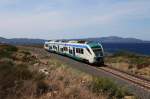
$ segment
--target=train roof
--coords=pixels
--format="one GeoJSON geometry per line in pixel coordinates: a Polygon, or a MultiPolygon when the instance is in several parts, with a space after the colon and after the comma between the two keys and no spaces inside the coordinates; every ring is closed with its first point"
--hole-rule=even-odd
{"type": "Polygon", "coordinates": [[[101,43],[100,46],[98,42],[91,41],[81,40],[74,40],[66,41],[58,40],[54,41],[56,40],[53,40],[45,42],[45,44],[53,43],[51,44],[55,43],[53,44],[63,44],[71,46],[76,46],[80,47],[78,46],[82,47],[80,46],[84,47],[88,45],[92,48],[101,48],[101,43]]]}
{"type": "Polygon", "coordinates": [[[72,43],[85,44],[89,43],[89,41],[85,40],[67,40],[69,41],[65,40],[50,40],[46,42],[51,42],[51,43],[55,42],[56,44],[56,42],[61,43],[72,43]]]}
{"type": "Polygon", "coordinates": [[[85,40],[67,40],[69,41],[65,40],[51,40],[47,42],[44,43],[55,43],[62,44],[60,43],[66,44],[70,44],[83,45],[87,45],[87,43],[90,47],[94,48],[99,47],[99,46],[98,42],[91,41],[85,40]]]}

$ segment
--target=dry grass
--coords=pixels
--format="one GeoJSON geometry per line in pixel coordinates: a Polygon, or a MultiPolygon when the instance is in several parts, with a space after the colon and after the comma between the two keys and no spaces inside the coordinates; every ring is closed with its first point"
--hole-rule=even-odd
{"type": "MultiPolygon", "coordinates": [[[[60,61],[52,59],[51,60],[46,57],[41,58],[41,56],[39,60],[39,55],[34,55],[26,50],[22,49],[20,49],[13,51],[10,50],[9,57],[4,58],[3,56],[1,57],[0,62],[1,63],[0,68],[0,85],[1,83],[0,90],[0,98],[3,99],[55,99],[94,99],[105,99],[108,97],[105,95],[99,95],[99,96],[94,93],[93,93],[88,89],[88,85],[91,78],[89,75],[82,73],[79,71],[66,67],[66,65],[61,63],[60,61]]],[[[5,49],[1,47],[1,50],[5,49]]],[[[9,44],[7,47],[9,48],[9,44]]]]}
{"type": "Polygon", "coordinates": [[[132,53],[126,52],[119,52],[111,56],[107,57],[106,58],[105,62],[107,63],[105,64],[109,64],[108,65],[118,69],[122,70],[135,74],[142,76],[146,78],[150,79],[150,57],[146,56],[137,55],[132,53]]]}
{"type": "Polygon", "coordinates": [[[47,69],[49,72],[48,76],[46,78],[46,82],[51,86],[53,86],[54,90],[51,91],[46,93],[46,94],[41,96],[40,99],[50,99],[48,98],[57,99],[90,99],[106,99],[107,97],[107,95],[102,95],[102,93],[98,95],[97,95],[94,93],[92,93],[88,86],[89,86],[90,82],[92,79],[93,78],[89,75],[74,69],[70,68],[69,68],[64,64],[60,63],[62,62],[54,59],[50,60],[48,60],[46,59],[44,62],[44,60],[43,58],[44,63],[46,60],[49,62],[45,62],[49,64],[42,68],[47,68],[47,69]]]}
{"type": "MultiPolygon", "coordinates": [[[[73,69],[68,66],[61,61],[56,59],[52,58],[46,54],[42,53],[41,55],[41,51],[37,52],[36,52],[34,48],[29,49],[24,47],[18,47],[20,48],[9,55],[12,57],[8,57],[0,59],[0,64],[1,62],[0,69],[1,67],[0,78],[0,85],[1,83],[0,90],[0,98],[5,99],[107,99],[112,97],[115,98],[117,97],[115,95],[110,97],[109,94],[110,92],[105,91],[104,93],[103,91],[98,93],[94,92],[91,86],[93,86],[93,77],[87,74],[75,69],[73,69]]],[[[109,84],[103,84],[106,85],[105,88],[109,89],[107,85],[112,86],[117,86],[110,82],[109,84]]],[[[96,85],[102,84],[103,80],[99,80],[100,82],[96,85]]],[[[118,91],[119,93],[123,91],[118,91]]],[[[98,88],[101,90],[101,87],[98,88]]]]}
{"type": "Polygon", "coordinates": [[[91,98],[96,99],[104,99],[108,98],[104,95],[98,96],[90,91],[88,88],[89,83],[91,79],[91,77],[86,74],[73,72],[71,71],[75,71],[74,70],[63,65],[59,66],[61,67],[50,67],[49,70],[50,68],[50,73],[48,77],[47,78],[47,83],[51,85],[52,86],[54,86],[54,90],[50,92],[46,93],[46,95],[41,96],[41,99],[46,99],[50,98],[55,99],[61,99],[59,98],[64,99],[93,99],[91,98]]]}

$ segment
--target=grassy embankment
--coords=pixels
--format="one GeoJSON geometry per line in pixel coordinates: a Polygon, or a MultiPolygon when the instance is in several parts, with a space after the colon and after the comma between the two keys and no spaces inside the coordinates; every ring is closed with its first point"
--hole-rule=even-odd
{"type": "Polygon", "coordinates": [[[116,68],[119,69],[132,73],[138,75],[142,76],[146,78],[150,79],[150,58],[149,56],[145,56],[139,55],[129,52],[119,51],[121,52],[116,53],[111,56],[106,57],[106,60],[105,60],[107,64],[116,68]]]}
{"type": "Polygon", "coordinates": [[[47,55],[41,59],[40,59],[36,56],[33,55],[29,52],[25,50],[16,48],[16,47],[8,45],[0,45],[0,98],[3,99],[36,99],[34,98],[41,99],[50,99],[48,98],[55,99],[94,99],[121,98],[130,95],[125,87],[117,86],[117,84],[113,81],[109,79],[105,78],[103,78],[93,77],[80,71],[70,68],[61,62],[51,58],[50,60],[47,55]]]}

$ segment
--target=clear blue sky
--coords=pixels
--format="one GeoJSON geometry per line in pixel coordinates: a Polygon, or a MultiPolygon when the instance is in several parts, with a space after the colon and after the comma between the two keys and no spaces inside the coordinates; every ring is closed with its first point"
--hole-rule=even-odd
{"type": "Polygon", "coordinates": [[[17,37],[26,38],[38,38],[51,39],[72,38],[96,37],[112,36],[131,37],[139,38],[146,40],[150,40],[150,0],[0,0],[0,36],[8,38],[19,38],[17,37]]]}

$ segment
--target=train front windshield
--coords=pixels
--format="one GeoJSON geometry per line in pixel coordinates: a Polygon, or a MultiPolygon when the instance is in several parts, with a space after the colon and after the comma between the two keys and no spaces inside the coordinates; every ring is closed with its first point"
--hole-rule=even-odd
{"type": "Polygon", "coordinates": [[[103,56],[103,53],[101,48],[94,48],[93,51],[97,57],[99,57],[103,56]]]}
{"type": "Polygon", "coordinates": [[[103,51],[101,46],[96,42],[89,42],[88,44],[92,49],[96,56],[97,57],[102,57],[103,55],[103,51]]]}

